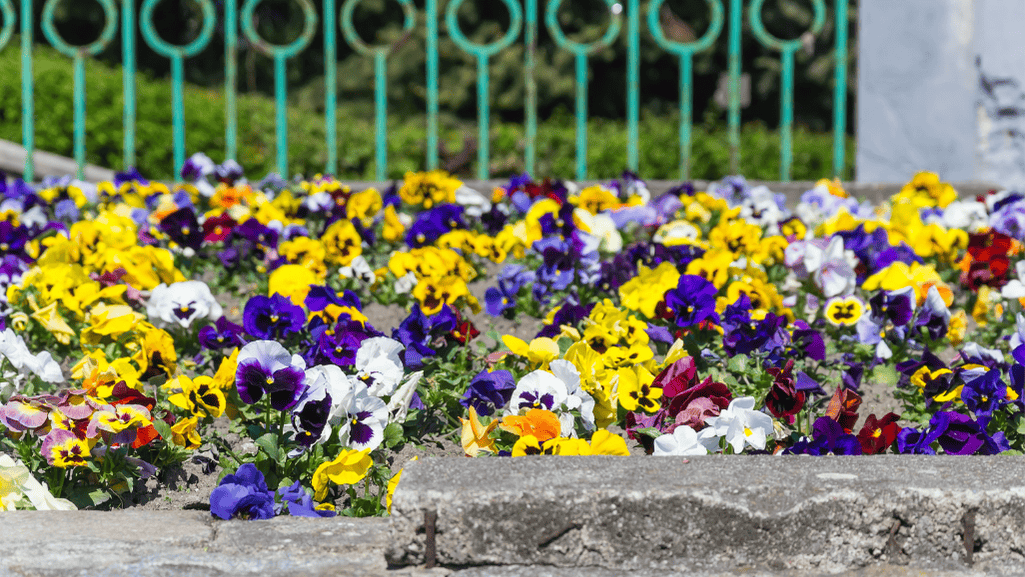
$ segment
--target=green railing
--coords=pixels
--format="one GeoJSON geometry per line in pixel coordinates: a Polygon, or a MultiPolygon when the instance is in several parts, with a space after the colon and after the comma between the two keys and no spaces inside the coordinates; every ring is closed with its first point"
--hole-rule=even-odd
{"type": "MultiPolygon", "coordinates": [[[[781,54],[780,180],[791,179],[795,52],[801,47],[801,40],[781,40],[768,32],[762,21],[763,0],[705,0],[711,17],[707,32],[691,43],[667,39],[657,16],[665,0],[650,0],[645,18],[638,0],[606,0],[612,20],[599,40],[585,44],[568,39],[557,20],[563,0],[548,0],[543,21],[557,45],[575,56],[576,178],[586,179],[588,71],[588,56],[615,43],[622,33],[622,18],[626,18],[627,76],[626,98],[627,148],[624,152],[626,168],[637,170],[639,153],[640,47],[642,20],[659,46],[679,58],[680,74],[679,128],[680,176],[685,179],[690,175],[693,86],[692,62],[695,54],[712,48],[727,25],[729,97],[727,111],[731,173],[740,172],[740,124],[741,32],[745,14],[758,43],[781,54]]],[[[335,174],[338,166],[336,73],[337,53],[336,29],[340,28],[347,43],[356,51],[374,60],[375,108],[375,175],[383,181],[387,173],[387,59],[395,45],[366,45],[355,31],[352,14],[360,0],[342,0],[339,13],[335,0],[322,0],[323,18],[309,0],[297,0],[306,18],[302,34],[289,45],[274,45],[260,37],[252,21],[259,0],[223,0],[225,79],[226,158],[236,158],[238,127],[236,103],[239,29],[253,48],[273,59],[276,112],[276,163],[279,174],[288,175],[286,61],[308,48],[319,24],[323,26],[325,78],[326,173],[335,174]]],[[[525,169],[532,174],[535,166],[538,117],[535,61],[538,33],[538,0],[501,0],[511,16],[509,26],[502,38],[487,44],[472,43],[458,26],[457,12],[465,0],[450,0],[443,16],[447,34],[462,50],[477,59],[478,154],[476,176],[483,179],[489,178],[489,107],[490,103],[489,60],[522,37],[524,44],[525,103],[525,169]]],[[[172,76],[173,155],[176,174],[184,164],[187,144],[183,102],[184,64],[210,44],[218,15],[211,0],[197,0],[203,13],[200,34],[186,46],[171,45],[158,36],[152,17],[160,0],[144,0],[137,18],[132,0],[120,2],[124,84],[124,167],[134,166],[136,157],[135,32],[137,26],[147,46],[170,60],[172,76]]],[[[48,43],[74,61],[74,156],[81,178],[86,154],[85,58],[100,53],[117,35],[119,9],[113,0],[95,0],[104,13],[105,23],[99,38],[86,46],[71,46],[60,37],[54,22],[56,8],[63,0],[44,0],[41,26],[48,43]]],[[[410,33],[421,16],[425,18],[427,138],[425,168],[439,167],[439,13],[437,0],[427,0],[420,13],[410,0],[397,0],[404,13],[403,31],[410,33]]],[[[33,0],[20,0],[20,14],[16,14],[12,0],[0,0],[0,51],[10,42],[20,15],[23,146],[28,152],[23,176],[33,178],[34,106],[32,60],[33,42],[33,0]]],[[[834,0],[835,44],[833,173],[838,176],[844,171],[847,100],[848,0],[834,0]]],[[[820,33],[827,19],[825,0],[810,0],[814,15],[810,34],[820,33]]]]}

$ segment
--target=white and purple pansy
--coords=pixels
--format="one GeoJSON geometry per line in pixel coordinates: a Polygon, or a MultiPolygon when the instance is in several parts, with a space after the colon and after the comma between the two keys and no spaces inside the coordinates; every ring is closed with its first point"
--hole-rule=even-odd
{"type": "Polygon", "coordinates": [[[261,401],[265,395],[269,396],[271,406],[278,411],[290,410],[297,404],[306,387],[304,382],[306,363],[300,355],[290,355],[284,347],[275,341],[262,340],[251,342],[241,349],[238,356],[238,367],[236,373],[236,387],[243,402],[253,404],[261,401]]]}

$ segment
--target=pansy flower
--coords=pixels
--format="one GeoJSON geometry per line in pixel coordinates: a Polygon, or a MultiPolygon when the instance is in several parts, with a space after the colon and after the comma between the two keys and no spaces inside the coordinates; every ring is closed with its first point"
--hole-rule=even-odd
{"type": "Polygon", "coordinates": [[[242,337],[243,327],[232,322],[222,315],[213,325],[207,325],[200,329],[198,333],[198,339],[199,343],[203,348],[213,350],[220,350],[244,346],[245,343],[242,337]]]}
{"type": "Polygon", "coordinates": [[[385,402],[378,397],[369,394],[367,386],[360,381],[354,381],[352,396],[337,415],[332,411],[332,421],[337,418],[342,419],[338,425],[339,443],[357,450],[376,449],[384,440],[383,432],[388,420],[388,411],[385,402]]]}
{"type": "Polygon", "coordinates": [[[795,379],[792,371],[794,363],[794,359],[788,359],[783,367],[770,367],[765,370],[773,377],[773,383],[765,399],[766,408],[778,419],[785,420],[790,426],[794,423],[796,416],[804,407],[806,396],[804,392],[797,389],[795,379]]]}
{"type": "Polygon", "coordinates": [[[236,385],[240,398],[247,404],[259,403],[265,395],[269,395],[272,408],[281,411],[288,410],[295,406],[305,389],[304,379],[306,364],[300,355],[290,355],[279,342],[262,340],[247,344],[239,353],[237,361],[236,385]]]}
{"type": "Polygon", "coordinates": [[[90,455],[91,445],[96,442],[80,438],[70,431],[59,429],[53,429],[47,434],[42,443],[41,452],[51,466],[63,468],[86,466],[90,455]]]}
{"type": "Polygon", "coordinates": [[[315,506],[312,497],[301,485],[301,481],[297,481],[290,486],[278,488],[277,493],[281,500],[280,506],[282,511],[286,509],[291,516],[318,518],[333,517],[338,514],[334,509],[320,506],[315,506]]]}
{"type": "Polygon", "coordinates": [[[368,394],[380,397],[390,396],[405,374],[401,359],[401,352],[404,348],[400,342],[387,337],[374,337],[362,341],[355,357],[354,363],[355,377],[359,379],[368,385],[368,394]]]}
{"type": "Polygon", "coordinates": [[[167,285],[162,283],[154,288],[146,306],[150,321],[156,326],[162,328],[177,326],[188,328],[195,321],[201,319],[216,320],[222,316],[222,308],[212,294],[209,287],[202,281],[194,280],[174,283],[167,285]]]}
{"type": "Polygon", "coordinates": [[[897,423],[900,417],[896,413],[886,413],[882,418],[878,418],[873,414],[867,418],[864,426],[857,436],[862,448],[862,453],[867,455],[884,453],[894,442],[902,429],[897,423]]]}
{"type": "Polygon", "coordinates": [[[193,415],[204,417],[208,415],[213,418],[218,418],[224,413],[227,403],[223,391],[216,387],[211,377],[201,375],[191,379],[187,376],[181,375],[171,382],[181,391],[167,397],[170,403],[186,410],[193,415]]]}
{"type": "Polygon", "coordinates": [[[826,302],[824,313],[826,320],[831,324],[838,327],[845,326],[854,326],[862,316],[866,309],[866,305],[861,299],[853,295],[845,297],[833,297],[826,302]]]}
{"type": "Polygon", "coordinates": [[[733,400],[727,409],[721,412],[719,416],[706,419],[706,426],[699,434],[699,441],[711,452],[719,451],[720,439],[725,439],[726,443],[732,448],[734,453],[741,453],[748,445],[757,450],[764,450],[769,435],[773,434],[774,430],[771,417],[763,412],[754,410],[755,402],[754,397],[742,397],[733,400]]]}
{"type": "Polygon", "coordinates": [[[164,217],[160,222],[160,230],[167,235],[180,246],[198,250],[202,245],[204,238],[204,231],[197,219],[195,212],[192,207],[183,207],[164,217]]]}
{"type": "Polygon", "coordinates": [[[482,416],[489,416],[497,410],[506,406],[510,401],[516,386],[512,374],[506,370],[496,370],[491,372],[481,371],[471,381],[460,402],[462,406],[475,409],[476,413],[482,416]]]}
{"type": "Polygon", "coordinates": [[[687,274],[680,276],[678,286],[665,294],[665,304],[668,314],[673,315],[673,323],[680,328],[684,328],[700,324],[707,320],[713,323],[719,322],[719,316],[715,310],[717,289],[713,284],[701,276],[687,274]]]}
{"type": "Polygon", "coordinates": [[[542,409],[550,411],[554,411],[562,407],[568,397],[567,384],[549,371],[540,369],[527,374],[519,380],[513,392],[507,410],[510,414],[514,414],[524,409],[542,409]]]}
{"type": "Polygon", "coordinates": [[[268,519],[274,517],[274,493],[268,489],[263,474],[251,462],[240,466],[235,473],[225,476],[210,495],[210,513],[222,519],[268,519]]]}
{"type": "Polygon", "coordinates": [[[285,337],[301,330],[306,319],[303,309],[292,302],[288,297],[276,293],[269,297],[258,295],[249,298],[243,311],[243,323],[246,333],[258,339],[269,339],[285,337]]]}
{"type": "Polygon", "coordinates": [[[817,419],[813,426],[812,440],[803,439],[785,450],[784,454],[824,455],[828,454],[841,455],[862,455],[862,448],[858,438],[848,432],[838,423],[829,417],[824,416],[817,419]]]}
{"type": "Polygon", "coordinates": [[[709,451],[698,440],[697,432],[689,426],[682,425],[676,427],[672,433],[662,435],[654,439],[653,446],[653,455],[658,456],[681,456],[706,455],[709,451]]]}

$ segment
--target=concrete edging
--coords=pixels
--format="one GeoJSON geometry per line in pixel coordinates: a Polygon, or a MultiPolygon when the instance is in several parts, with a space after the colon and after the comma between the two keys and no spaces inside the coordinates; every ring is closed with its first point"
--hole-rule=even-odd
{"type": "Polygon", "coordinates": [[[934,571],[980,569],[987,572],[1024,573],[1025,565],[1025,457],[939,457],[888,455],[867,457],[828,457],[712,456],[693,458],[544,457],[513,459],[427,459],[407,465],[393,502],[388,560],[393,564],[434,564],[457,567],[479,565],[590,566],[624,570],[771,571],[839,571],[883,565],[906,565],[934,571]]]}

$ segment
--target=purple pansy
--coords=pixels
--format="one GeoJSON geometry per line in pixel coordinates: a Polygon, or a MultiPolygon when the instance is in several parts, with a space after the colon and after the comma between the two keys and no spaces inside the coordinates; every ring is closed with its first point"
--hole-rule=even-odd
{"type": "Polygon", "coordinates": [[[271,406],[276,410],[285,411],[294,407],[305,390],[304,378],[306,365],[304,360],[298,355],[290,355],[284,347],[275,341],[262,340],[250,343],[241,349],[237,358],[236,385],[240,398],[247,404],[258,403],[265,395],[269,395],[271,406]]]}
{"type": "Polygon", "coordinates": [[[251,463],[244,463],[234,474],[226,475],[210,495],[210,513],[222,519],[269,519],[275,517],[274,493],[268,489],[263,474],[251,463]]]}
{"type": "Polygon", "coordinates": [[[306,316],[302,308],[292,303],[290,299],[279,294],[275,294],[270,297],[259,295],[251,297],[246,303],[243,313],[243,323],[246,333],[258,339],[264,339],[281,338],[300,331],[304,324],[306,316]]]}
{"type": "Polygon", "coordinates": [[[685,274],[681,275],[677,287],[667,292],[665,296],[666,305],[673,315],[673,323],[681,328],[697,325],[707,320],[715,323],[719,323],[719,316],[716,311],[716,296],[718,289],[710,282],[701,276],[685,274]]]}
{"type": "Polygon", "coordinates": [[[506,370],[497,370],[492,372],[482,371],[474,377],[460,401],[461,405],[468,408],[472,406],[480,416],[489,416],[495,411],[506,406],[511,399],[515,386],[515,382],[511,373],[506,370]]]}

